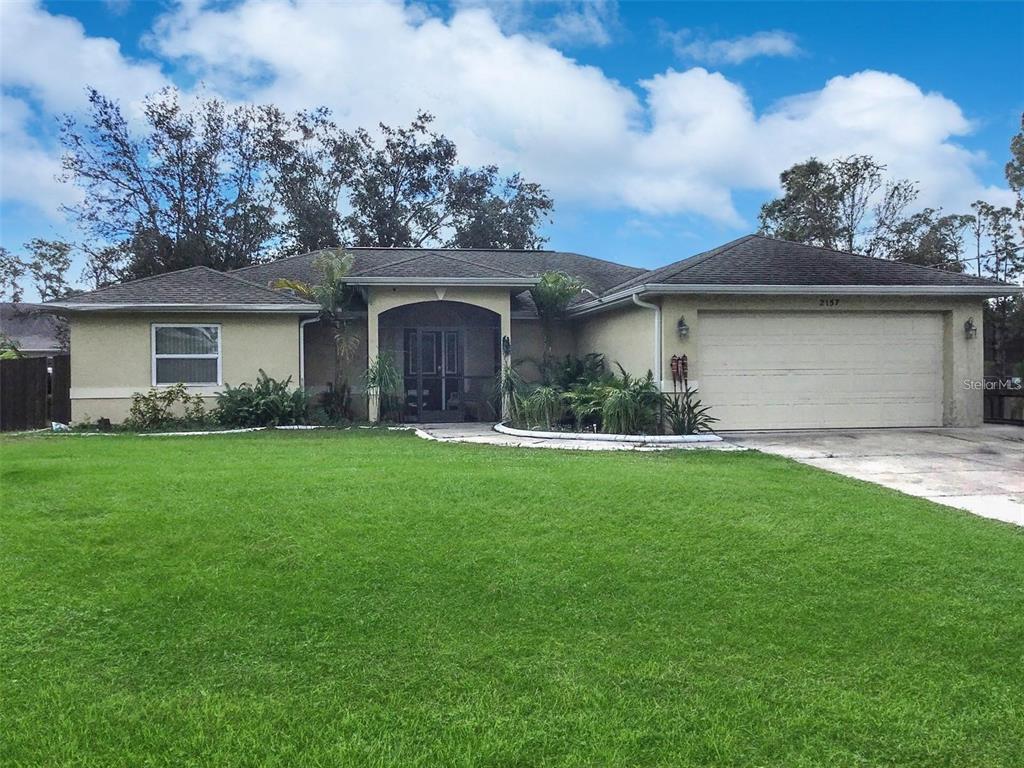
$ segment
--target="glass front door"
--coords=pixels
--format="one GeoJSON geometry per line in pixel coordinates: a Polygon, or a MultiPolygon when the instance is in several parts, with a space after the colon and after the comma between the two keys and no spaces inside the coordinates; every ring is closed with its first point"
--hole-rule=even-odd
{"type": "Polygon", "coordinates": [[[463,370],[463,335],[461,329],[449,328],[405,328],[404,333],[404,371],[406,418],[422,422],[443,421],[461,421],[464,417],[462,390],[463,370]]]}

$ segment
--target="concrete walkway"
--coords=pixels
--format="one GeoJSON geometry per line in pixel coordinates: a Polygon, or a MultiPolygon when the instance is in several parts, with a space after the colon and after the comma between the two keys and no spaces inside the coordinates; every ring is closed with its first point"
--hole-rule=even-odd
{"type": "Polygon", "coordinates": [[[446,423],[444,424],[423,424],[415,430],[423,438],[445,442],[457,442],[503,446],[507,447],[550,448],[568,450],[607,451],[707,450],[734,451],[745,449],[740,446],[728,442],[675,444],[655,444],[640,442],[619,442],[607,441],[543,439],[516,437],[495,432],[491,423],[446,423]]]}
{"type": "Polygon", "coordinates": [[[1024,427],[992,424],[974,428],[882,429],[733,433],[723,435],[728,441],[750,448],[786,457],[813,466],[871,482],[986,517],[1024,526],[1024,427]]]}

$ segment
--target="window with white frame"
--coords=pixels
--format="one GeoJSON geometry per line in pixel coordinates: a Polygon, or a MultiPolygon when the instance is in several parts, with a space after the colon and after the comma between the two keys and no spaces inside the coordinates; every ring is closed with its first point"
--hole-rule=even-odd
{"type": "Polygon", "coordinates": [[[193,385],[219,385],[221,381],[221,329],[219,325],[203,324],[188,325],[174,324],[153,324],[152,329],[152,344],[153,358],[152,362],[153,384],[158,385],[182,383],[193,385]]]}

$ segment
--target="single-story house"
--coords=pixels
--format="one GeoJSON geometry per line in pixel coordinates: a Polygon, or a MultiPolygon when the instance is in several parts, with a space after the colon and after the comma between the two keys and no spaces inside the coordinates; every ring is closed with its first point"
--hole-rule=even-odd
{"type": "MultiPolygon", "coordinates": [[[[359,296],[346,314],[359,342],[343,373],[357,392],[368,362],[387,351],[405,378],[405,417],[412,421],[495,420],[494,379],[504,360],[541,359],[543,334],[529,289],[545,271],[562,270],[587,285],[556,330],[555,355],[597,353],[639,376],[650,370],[666,391],[672,388],[672,360],[686,356],[689,378],[724,430],[978,425],[982,420],[983,344],[979,330],[986,298],[1020,292],[1020,288],[965,275],[751,235],[652,271],[567,252],[462,249],[350,248],[354,261],[348,280],[359,296]]],[[[125,418],[133,393],[181,381],[194,392],[211,398],[226,384],[253,380],[258,370],[320,392],[334,380],[334,329],[318,321],[318,305],[271,286],[278,277],[313,282],[315,254],[304,254],[226,273],[197,267],[104,288],[52,304],[71,320],[73,421],[125,418]]],[[[375,420],[377,404],[357,397],[375,420]]]]}
{"type": "Polygon", "coordinates": [[[0,302],[0,333],[15,344],[20,354],[25,357],[50,357],[67,352],[63,347],[62,336],[66,337],[66,329],[61,318],[53,313],[48,307],[40,304],[20,302],[0,302]]]}

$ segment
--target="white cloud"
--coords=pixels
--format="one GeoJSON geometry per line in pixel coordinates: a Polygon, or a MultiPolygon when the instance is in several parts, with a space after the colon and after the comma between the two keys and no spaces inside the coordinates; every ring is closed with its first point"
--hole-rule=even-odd
{"type": "Polygon", "coordinates": [[[79,192],[55,179],[60,170],[60,153],[53,136],[56,114],[80,111],[86,104],[85,86],[90,85],[124,102],[130,111],[145,94],[160,89],[165,83],[157,64],[134,62],[123,56],[117,43],[107,38],[88,37],[80,23],[70,18],[51,14],[36,5],[27,3],[0,3],[0,83],[3,87],[0,147],[0,199],[29,203],[54,221],[60,220],[59,207],[79,199],[79,192]]]}
{"type": "Polygon", "coordinates": [[[612,41],[612,29],[618,24],[617,4],[603,0],[570,5],[553,17],[547,32],[541,38],[553,44],[608,46],[612,41]]]}
{"type": "Polygon", "coordinates": [[[0,200],[21,202],[37,207],[54,222],[61,221],[59,209],[62,204],[71,204],[79,199],[78,190],[55,180],[61,169],[60,158],[31,135],[30,128],[33,118],[30,108],[26,103],[3,94],[0,99],[0,200]]]}
{"type": "MultiPolygon", "coordinates": [[[[613,80],[598,68],[580,64],[534,34],[508,31],[484,8],[463,8],[446,20],[432,15],[424,7],[387,3],[330,4],[308,0],[250,0],[231,6],[187,2],[160,19],[149,40],[153,55],[204,80],[212,92],[248,100],[273,102],[286,109],[327,104],[344,127],[405,123],[422,107],[438,115],[438,128],[455,139],[467,164],[494,162],[548,186],[557,201],[622,208],[648,215],[689,213],[734,226],[745,224],[732,203],[735,191],[774,192],[779,171],[812,155],[827,158],[860,152],[873,154],[896,173],[921,181],[923,203],[961,209],[986,191],[976,173],[982,158],[958,143],[973,127],[955,103],[896,75],[869,71],[831,79],[818,91],[796,95],[758,113],[741,83],[701,68],[657,73],[631,88],[613,80]]],[[[69,109],[87,81],[129,100],[162,84],[159,66],[126,60],[113,43],[85,37],[79,25],[36,10],[17,20],[35,32],[46,22],[70,51],[50,50],[59,77],[37,57],[33,65],[15,67],[10,82],[5,49],[3,83],[30,89],[50,109],[69,109]],[[100,60],[86,62],[84,51],[93,51],[100,60]]],[[[29,37],[23,29],[10,29],[5,12],[5,42],[29,37]]]]}
{"type": "Polygon", "coordinates": [[[794,34],[780,30],[760,31],[749,35],[726,39],[711,39],[702,33],[689,29],[662,33],[664,38],[671,46],[678,57],[712,65],[739,64],[756,57],[781,57],[792,58],[802,54],[794,34]]]}
{"type": "Polygon", "coordinates": [[[606,46],[612,42],[614,33],[620,26],[617,0],[562,0],[542,3],[535,0],[504,0],[496,3],[490,0],[457,0],[454,4],[458,10],[486,9],[495,20],[502,31],[508,34],[523,34],[540,41],[569,47],[606,46]]]}

